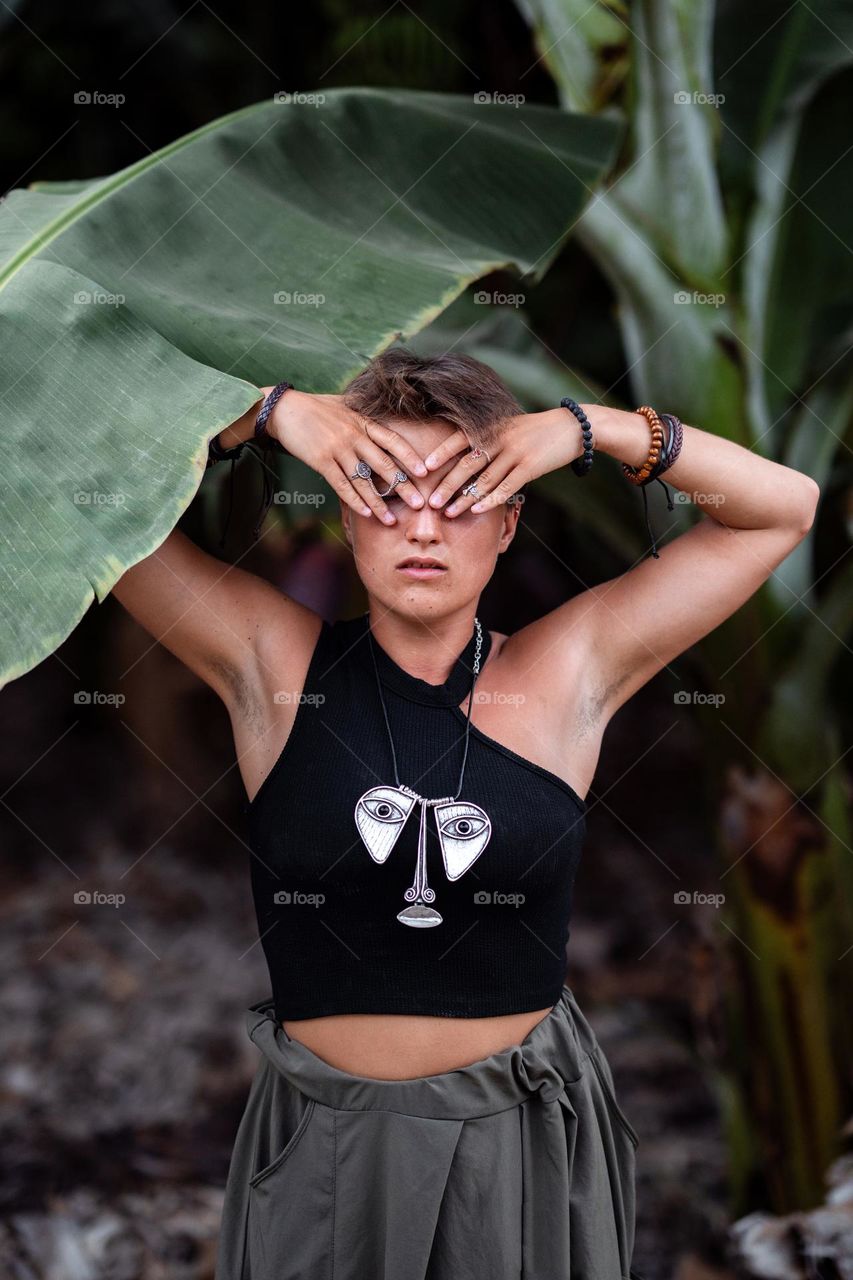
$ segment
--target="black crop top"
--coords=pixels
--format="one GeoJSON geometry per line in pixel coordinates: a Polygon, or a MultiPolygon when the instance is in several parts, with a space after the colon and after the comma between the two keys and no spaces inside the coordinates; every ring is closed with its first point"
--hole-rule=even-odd
{"type": "MultiPolygon", "coordinates": [[[[407,816],[391,805],[358,803],[372,788],[395,785],[394,768],[370,650],[367,614],[331,624],[324,619],[286,746],[251,802],[245,803],[253,896],[278,1020],[346,1013],[401,1013],[475,1017],[532,1011],[557,1004],[563,984],[574,880],[586,827],[586,804],[568,783],[478,730],[476,689],[461,802],[472,802],[487,813],[492,830],[479,856],[448,855],[448,848],[464,848],[460,839],[445,845],[435,816],[442,810],[425,808],[427,881],[442,921],[432,927],[408,927],[398,919],[416,875],[421,807],[416,801],[407,816]],[[371,854],[356,820],[357,805],[371,827],[392,820],[393,845],[380,862],[371,854]]],[[[402,782],[429,799],[456,795],[459,779],[476,636],[474,632],[443,685],[432,685],[406,672],[372,638],[402,782]]],[[[481,669],[491,648],[491,634],[483,629],[481,669]]],[[[476,835],[476,821],[445,830],[476,835]]]]}

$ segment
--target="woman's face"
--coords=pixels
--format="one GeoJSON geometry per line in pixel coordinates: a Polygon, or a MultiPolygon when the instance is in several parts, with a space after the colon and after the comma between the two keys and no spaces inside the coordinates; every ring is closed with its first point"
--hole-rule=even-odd
{"type": "MultiPolygon", "coordinates": [[[[461,458],[459,454],[425,477],[411,476],[404,487],[415,487],[424,499],[424,506],[416,511],[394,492],[383,499],[397,522],[386,526],[374,513],[367,517],[357,514],[347,503],[340,502],[345,534],[354,554],[357,570],[370,598],[388,609],[412,617],[435,618],[456,612],[477,600],[494,570],[498,554],[504,551],[513,538],[520,508],[503,504],[478,515],[469,510],[451,519],[443,511],[456,494],[447,494],[443,508],[431,508],[427,499],[461,458]],[[444,570],[419,578],[407,574],[399,567],[404,560],[425,556],[440,563],[444,570]]],[[[455,430],[442,420],[426,422],[388,422],[424,458],[455,430]]],[[[375,486],[381,493],[389,484],[381,477],[374,477],[375,486]]]]}

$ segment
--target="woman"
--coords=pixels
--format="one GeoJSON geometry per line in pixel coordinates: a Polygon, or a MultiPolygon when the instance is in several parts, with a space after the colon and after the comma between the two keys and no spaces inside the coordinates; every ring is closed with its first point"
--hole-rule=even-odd
{"type": "Polygon", "coordinates": [[[452,353],[423,359],[396,348],[375,359],[340,395],[311,395],[281,384],[214,441],[214,458],[250,439],[273,441],[324,475],[339,496],[343,530],[368,598],[364,615],[332,623],[239,567],[225,567],[177,533],[121,578],[113,592],[134,616],[217,692],[229,710],[244,787],[252,885],[273,994],[248,1010],[247,1028],[261,1055],[234,1148],[223,1213],[216,1280],[505,1280],[624,1280],[633,1274],[635,1130],[617,1103],[610,1067],[564,976],[572,887],[602,735],[613,713],[655,673],[735,611],[802,539],[813,518],[819,490],[809,477],[646,407],[634,413],[567,401],[553,410],[525,415],[491,368],[452,353]],[[484,629],[477,615],[480,595],[515,534],[524,484],[570,463],[581,483],[596,450],[621,460],[630,480],[665,473],[708,517],[621,576],[588,589],[510,636],[484,629]]]}

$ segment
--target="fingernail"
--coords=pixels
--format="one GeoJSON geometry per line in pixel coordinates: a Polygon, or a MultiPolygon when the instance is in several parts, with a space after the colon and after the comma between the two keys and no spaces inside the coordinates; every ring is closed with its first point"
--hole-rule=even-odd
{"type": "Polygon", "coordinates": [[[431,454],[425,459],[426,468],[427,467],[434,465],[436,460],[435,455],[431,454]]]}
{"type": "Polygon", "coordinates": [[[429,500],[431,505],[435,507],[439,507],[443,505],[444,499],[442,494],[437,491],[432,494],[429,500]]]}
{"type": "Polygon", "coordinates": [[[417,493],[415,493],[412,498],[412,505],[418,508],[423,507],[424,501],[421,495],[417,493]]]}
{"type": "Polygon", "coordinates": [[[428,474],[427,468],[424,463],[418,462],[415,468],[416,474],[423,476],[428,474]]]}
{"type": "Polygon", "coordinates": [[[446,510],[446,514],[451,515],[455,515],[458,510],[458,506],[454,503],[449,506],[446,510]]]}
{"type": "Polygon", "coordinates": [[[482,503],[474,503],[470,509],[471,511],[476,512],[481,512],[483,509],[482,503]]]}
{"type": "Polygon", "coordinates": [[[391,524],[395,522],[395,519],[391,512],[386,512],[383,516],[383,521],[387,524],[391,524]]]}

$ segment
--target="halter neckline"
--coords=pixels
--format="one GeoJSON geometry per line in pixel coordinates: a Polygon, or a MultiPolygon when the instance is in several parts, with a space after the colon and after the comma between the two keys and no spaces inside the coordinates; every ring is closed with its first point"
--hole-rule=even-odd
{"type": "MultiPolygon", "coordinates": [[[[375,681],[370,650],[371,637],[380,679],[384,686],[409,699],[429,705],[453,706],[460,707],[470,690],[474,674],[473,668],[477,639],[476,627],[472,627],[471,636],[462,651],[456,655],[447,678],[440,684],[435,685],[411,674],[401,667],[382,647],[375,635],[370,636],[369,613],[359,617],[355,651],[375,681]]],[[[480,657],[480,673],[485,665],[492,643],[491,634],[484,626],[480,657]]],[[[436,640],[437,647],[441,644],[436,640]]]]}

